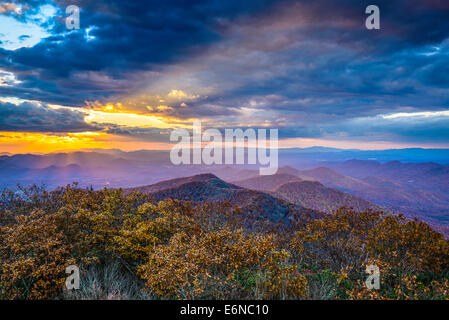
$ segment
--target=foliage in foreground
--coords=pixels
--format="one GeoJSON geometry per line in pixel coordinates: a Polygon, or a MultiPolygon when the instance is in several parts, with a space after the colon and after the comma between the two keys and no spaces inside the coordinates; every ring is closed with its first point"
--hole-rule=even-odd
{"type": "Polygon", "coordinates": [[[449,299],[449,243],[441,235],[420,221],[407,221],[401,216],[386,216],[379,212],[368,211],[360,213],[342,208],[333,215],[299,225],[279,226],[244,222],[241,211],[225,203],[195,205],[191,203],[172,200],[156,203],[146,195],[138,193],[126,195],[120,190],[107,189],[96,191],[69,186],[49,193],[35,186],[16,193],[5,191],[0,196],[0,299],[449,299]],[[69,292],[63,289],[66,277],[65,268],[70,265],[79,265],[82,272],[80,290],[69,292]],[[364,283],[367,277],[365,267],[373,263],[380,268],[381,286],[379,290],[368,290],[364,283]]]}

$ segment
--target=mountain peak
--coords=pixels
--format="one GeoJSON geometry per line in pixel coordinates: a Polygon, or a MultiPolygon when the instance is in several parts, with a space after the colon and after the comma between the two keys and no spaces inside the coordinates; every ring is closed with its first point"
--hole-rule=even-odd
{"type": "MultiPolygon", "coordinates": [[[[153,185],[129,189],[126,191],[138,191],[149,194],[157,201],[168,199],[179,199],[196,203],[205,202],[226,202],[240,207],[245,214],[254,214],[258,217],[264,218],[275,221],[282,221],[287,222],[292,216],[296,219],[304,219],[307,217],[316,217],[319,213],[309,209],[296,205],[290,203],[282,199],[277,198],[271,194],[244,188],[224,181],[211,174],[207,173],[193,176],[169,180],[160,182],[153,185]]],[[[291,178],[298,180],[295,176],[291,178]]]]}
{"type": "Polygon", "coordinates": [[[272,191],[281,185],[287,182],[295,181],[299,181],[301,180],[298,176],[286,173],[279,173],[269,176],[259,176],[247,179],[236,181],[234,183],[239,186],[250,189],[264,191],[272,191]]]}
{"type": "Polygon", "coordinates": [[[130,191],[139,191],[145,193],[150,193],[157,192],[163,190],[177,188],[181,186],[186,184],[197,183],[208,183],[221,188],[239,188],[239,187],[229,184],[219,178],[213,174],[209,173],[205,173],[192,176],[166,180],[150,185],[142,186],[134,188],[128,189],[130,191]]]}

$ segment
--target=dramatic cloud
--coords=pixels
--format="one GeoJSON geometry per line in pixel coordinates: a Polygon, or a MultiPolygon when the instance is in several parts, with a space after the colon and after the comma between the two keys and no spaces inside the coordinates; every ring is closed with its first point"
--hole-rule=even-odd
{"type": "Polygon", "coordinates": [[[84,120],[86,114],[81,112],[64,108],[55,109],[39,103],[29,102],[23,102],[18,105],[6,102],[7,103],[0,103],[0,130],[5,131],[30,132],[70,132],[91,131],[100,130],[96,125],[87,124],[84,120]]]}
{"type": "MultiPolygon", "coordinates": [[[[449,143],[447,117],[416,118],[412,117],[386,118],[382,116],[394,113],[438,112],[449,109],[449,6],[446,0],[401,0],[380,2],[381,30],[365,29],[365,9],[372,1],[291,0],[211,1],[127,1],[115,0],[43,1],[12,1],[2,6],[8,15],[21,7],[21,14],[13,16],[22,23],[37,24],[51,34],[34,45],[7,51],[0,43],[0,95],[104,111],[107,105],[115,112],[144,114],[171,120],[163,123],[182,123],[194,118],[202,119],[208,126],[223,127],[259,126],[280,128],[280,136],[286,138],[312,138],[427,143],[432,142],[449,143]],[[65,26],[65,7],[74,4],[81,8],[81,29],[68,31],[65,26]],[[43,12],[50,12],[52,7],[55,13],[43,19],[43,12]]],[[[107,129],[111,133],[141,138],[146,134],[157,142],[167,138],[165,130],[127,126],[116,123],[107,129]]],[[[20,120],[2,120],[1,127],[17,127],[20,120]]],[[[73,118],[80,117],[79,127],[88,126],[78,111],[74,111],[73,118]]],[[[20,37],[25,41],[34,34],[24,32],[20,37]]]]}

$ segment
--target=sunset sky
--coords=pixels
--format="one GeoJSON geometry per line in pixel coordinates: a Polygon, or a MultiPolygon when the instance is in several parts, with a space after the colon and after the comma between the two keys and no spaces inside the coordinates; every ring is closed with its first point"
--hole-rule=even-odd
{"type": "Polygon", "coordinates": [[[415,147],[449,148],[449,0],[396,0],[392,1],[318,0],[172,1],[74,0],[50,1],[32,0],[0,3],[0,153],[48,152],[92,148],[116,148],[127,150],[168,148],[170,131],[175,128],[190,128],[194,120],[201,119],[204,127],[223,128],[279,128],[280,147],[321,146],[343,148],[376,149],[415,147]],[[372,3],[380,7],[381,30],[365,29],[365,8],[372,3]],[[67,30],[65,8],[76,4],[80,9],[80,30],[67,30]]]}

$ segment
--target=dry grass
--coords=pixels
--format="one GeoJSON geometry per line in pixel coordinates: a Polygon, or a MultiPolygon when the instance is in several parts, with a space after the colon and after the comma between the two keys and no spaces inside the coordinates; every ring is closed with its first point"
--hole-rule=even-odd
{"type": "Polygon", "coordinates": [[[76,290],[64,290],[63,295],[63,299],[78,300],[147,300],[153,298],[143,291],[144,283],[139,278],[132,274],[117,261],[102,267],[95,265],[89,268],[84,273],[81,269],[80,284],[80,289],[76,290]]]}

